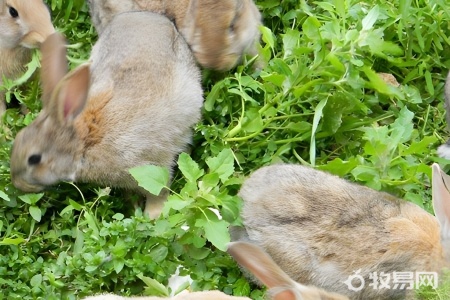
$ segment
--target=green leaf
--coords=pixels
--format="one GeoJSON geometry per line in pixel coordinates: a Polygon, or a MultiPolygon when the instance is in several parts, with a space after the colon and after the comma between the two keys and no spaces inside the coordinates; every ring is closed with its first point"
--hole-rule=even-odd
{"type": "Polygon", "coordinates": [[[119,274],[122,270],[124,266],[125,262],[123,259],[115,259],[113,263],[114,267],[114,272],[115,270],[116,274],[119,274]]]}
{"type": "Polygon", "coordinates": [[[305,35],[310,39],[315,40],[321,37],[319,29],[321,26],[321,24],[318,19],[312,16],[309,16],[305,21],[303,24],[302,28],[305,35]]]}
{"type": "Polygon", "coordinates": [[[124,219],[124,215],[120,213],[117,213],[113,215],[112,218],[116,220],[120,221],[124,219]]]}
{"type": "Polygon", "coordinates": [[[323,114],[322,113],[324,108],[327,103],[328,98],[323,98],[316,107],[315,110],[312,129],[311,132],[310,154],[310,156],[311,165],[315,167],[316,153],[316,137],[315,137],[318,126],[323,114]]]}
{"type": "Polygon", "coordinates": [[[33,218],[35,220],[38,222],[40,222],[41,221],[42,213],[40,208],[36,206],[30,206],[29,209],[30,214],[33,218]]]}
{"type": "Polygon", "coordinates": [[[260,28],[262,35],[262,40],[267,44],[268,44],[270,48],[274,49],[275,45],[275,39],[273,34],[270,28],[263,26],[260,27],[260,28]]]}
{"type": "Polygon", "coordinates": [[[10,199],[8,195],[4,192],[0,190],[0,198],[8,202],[10,201],[10,199]]]}
{"type": "Polygon", "coordinates": [[[158,296],[167,297],[169,296],[169,292],[167,288],[156,280],[152,278],[143,276],[142,274],[135,275],[142,280],[146,285],[147,287],[145,288],[146,292],[146,295],[158,296]]]}
{"type": "Polygon", "coordinates": [[[202,189],[208,189],[213,188],[217,186],[220,180],[219,175],[216,173],[212,173],[210,174],[206,174],[199,183],[199,187],[202,189]]]}
{"type": "Polygon", "coordinates": [[[130,174],[138,181],[139,186],[143,188],[149,192],[154,195],[159,195],[162,189],[166,187],[169,180],[169,173],[166,168],[152,165],[147,165],[145,166],[140,166],[133,168],[129,170],[130,174]]]}
{"type": "Polygon", "coordinates": [[[177,196],[175,196],[171,195],[165,203],[164,206],[163,211],[163,215],[166,216],[168,215],[171,209],[175,210],[176,211],[180,211],[187,207],[193,203],[194,203],[194,200],[190,198],[184,198],[182,199],[177,196]]]}
{"type": "Polygon", "coordinates": [[[157,245],[159,246],[155,246],[152,250],[151,248],[150,254],[149,254],[153,261],[158,262],[162,262],[167,257],[168,253],[168,249],[166,246],[162,245],[157,245]]]}
{"type": "Polygon", "coordinates": [[[373,26],[378,19],[378,18],[380,14],[380,9],[378,5],[375,5],[362,20],[362,30],[369,30],[373,28],[373,26]]]}
{"type": "Polygon", "coordinates": [[[43,278],[42,274],[37,274],[33,276],[30,281],[30,285],[33,287],[37,287],[41,285],[42,283],[43,278]]]}
{"type": "Polygon", "coordinates": [[[69,203],[72,207],[74,209],[78,211],[81,211],[84,207],[71,199],[69,199],[69,203]]]}
{"type": "Polygon", "coordinates": [[[97,219],[93,217],[93,215],[87,211],[85,211],[84,216],[87,223],[89,227],[93,232],[93,234],[98,240],[99,232],[99,228],[97,219]]]}
{"type": "Polygon", "coordinates": [[[216,157],[211,157],[206,159],[206,163],[210,169],[210,173],[217,173],[222,182],[225,182],[234,172],[234,156],[232,150],[228,148],[224,148],[216,157]]]}
{"type": "Polygon", "coordinates": [[[283,43],[284,57],[285,59],[291,55],[296,47],[298,46],[300,38],[300,33],[298,30],[294,30],[289,28],[287,28],[286,33],[282,35],[283,39],[283,43]]]}
{"type": "Polygon", "coordinates": [[[182,152],[179,156],[178,161],[178,166],[180,170],[183,174],[186,179],[191,182],[196,182],[204,173],[204,171],[200,169],[197,163],[193,161],[191,157],[187,154],[182,152]]]}
{"type": "Polygon", "coordinates": [[[79,254],[83,252],[84,240],[84,235],[82,231],[78,228],[74,228],[75,232],[75,239],[73,247],[74,254],[79,254]]]}
{"type": "Polygon", "coordinates": [[[23,238],[5,238],[1,240],[0,241],[0,245],[18,245],[24,243],[26,240],[23,238]]]}
{"type": "Polygon", "coordinates": [[[204,218],[196,220],[195,226],[203,228],[205,232],[205,237],[217,248],[222,251],[226,251],[227,245],[230,241],[230,237],[228,229],[229,224],[223,220],[219,220],[218,218],[212,211],[206,210],[204,218]]]}
{"type": "Polygon", "coordinates": [[[37,203],[44,195],[44,193],[40,193],[38,194],[27,194],[18,196],[22,201],[28,204],[33,205],[37,203]]]}

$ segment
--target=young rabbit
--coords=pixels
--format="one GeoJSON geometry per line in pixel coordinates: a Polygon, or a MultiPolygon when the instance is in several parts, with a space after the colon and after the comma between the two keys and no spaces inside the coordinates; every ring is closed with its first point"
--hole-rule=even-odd
{"type": "MultiPolygon", "coordinates": [[[[444,90],[445,106],[447,112],[446,115],[447,124],[450,129],[450,73],[449,71],[446,81],[444,90]]],[[[450,159],[450,139],[445,143],[447,144],[442,145],[439,147],[437,152],[439,156],[448,159],[450,159]]]]}
{"type": "MultiPolygon", "coordinates": [[[[11,174],[13,185],[26,192],[37,192],[62,180],[90,182],[141,191],[129,172],[130,168],[141,165],[152,164],[172,168],[176,157],[191,140],[191,127],[199,120],[203,101],[199,70],[187,45],[174,26],[166,17],[148,12],[129,12],[118,15],[105,29],[93,49],[89,64],[84,64],[66,75],[67,63],[65,59],[64,39],[58,34],[52,35],[42,46],[42,59],[43,108],[36,120],[17,134],[11,154],[11,174]]],[[[164,192],[158,196],[147,195],[146,210],[152,219],[158,217],[166,196],[164,192]]]]}
{"type": "Polygon", "coordinates": [[[450,185],[450,178],[442,172],[437,164],[433,164],[433,202],[436,218],[413,203],[403,201],[391,195],[352,183],[327,173],[298,165],[281,164],[261,168],[252,174],[244,183],[239,193],[244,201],[242,216],[245,229],[232,232],[232,239],[250,241],[263,248],[286,273],[297,282],[322,288],[327,291],[339,293],[353,299],[410,299],[414,297],[413,285],[418,282],[421,272],[440,272],[442,268],[450,267],[450,194],[446,187],[450,185]]]}
{"type": "Polygon", "coordinates": [[[246,51],[256,55],[256,43],[259,37],[259,26],[261,22],[261,15],[252,0],[126,0],[88,0],[92,21],[100,35],[105,27],[116,14],[132,10],[145,10],[164,14],[175,21],[177,27],[186,40],[200,65],[204,67],[220,70],[228,70],[235,66],[246,51]]]}
{"type": "MultiPolygon", "coordinates": [[[[25,65],[31,60],[33,48],[37,47],[51,34],[56,32],[51,22],[50,12],[42,0],[0,0],[0,85],[2,85],[2,77],[14,78],[24,71],[25,65]]],[[[0,116],[5,111],[6,107],[4,96],[4,91],[0,90],[0,116]]]]}

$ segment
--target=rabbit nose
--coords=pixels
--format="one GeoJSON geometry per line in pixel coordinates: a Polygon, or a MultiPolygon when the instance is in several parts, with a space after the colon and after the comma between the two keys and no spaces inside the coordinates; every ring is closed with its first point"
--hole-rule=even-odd
{"type": "Polygon", "coordinates": [[[17,177],[12,174],[11,178],[12,180],[13,185],[18,189],[24,192],[30,193],[34,193],[39,192],[43,190],[43,187],[41,186],[31,184],[27,182],[20,177],[17,177]]]}

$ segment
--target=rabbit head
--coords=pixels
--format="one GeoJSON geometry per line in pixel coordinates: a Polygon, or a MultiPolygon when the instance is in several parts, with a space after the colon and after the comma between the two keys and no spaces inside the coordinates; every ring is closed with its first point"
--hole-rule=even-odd
{"type": "Polygon", "coordinates": [[[443,182],[448,181],[437,165],[433,165],[433,200],[436,218],[413,203],[407,202],[385,193],[352,183],[333,175],[304,166],[280,164],[262,168],[254,172],[244,183],[239,193],[245,202],[242,211],[244,229],[237,233],[232,232],[232,239],[252,242],[265,250],[281,268],[294,280],[300,283],[345,295],[353,299],[403,299],[415,291],[408,289],[375,289],[368,285],[374,273],[394,274],[400,272],[415,274],[419,272],[440,272],[442,268],[449,267],[448,223],[450,219],[450,195],[443,182]],[[360,276],[365,283],[364,289],[354,291],[349,288],[349,279],[354,275],[360,276]]]}
{"type": "Polygon", "coordinates": [[[75,177],[74,165],[79,158],[76,154],[79,149],[80,142],[76,137],[74,125],[74,120],[82,110],[86,102],[89,85],[89,65],[85,64],[67,74],[67,63],[65,55],[65,41],[61,34],[55,33],[48,37],[42,46],[42,67],[41,76],[43,92],[43,108],[39,115],[28,127],[17,134],[12,150],[11,161],[11,175],[13,184],[18,188],[26,192],[37,192],[62,180],[74,181],[75,177]]]}
{"type": "Polygon", "coordinates": [[[0,0],[0,28],[2,28],[0,35],[0,48],[11,49],[20,46],[28,48],[34,48],[38,46],[50,35],[55,32],[55,30],[52,24],[49,10],[42,0],[0,0]]]}

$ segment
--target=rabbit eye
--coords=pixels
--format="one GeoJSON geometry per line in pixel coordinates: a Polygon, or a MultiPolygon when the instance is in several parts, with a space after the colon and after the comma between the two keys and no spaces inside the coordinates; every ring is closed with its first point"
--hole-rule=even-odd
{"type": "Polygon", "coordinates": [[[37,154],[36,154],[29,156],[28,160],[28,164],[31,165],[36,165],[40,163],[41,161],[41,155],[37,154]]]}
{"type": "Polygon", "coordinates": [[[17,10],[13,7],[10,6],[9,8],[9,12],[11,16],[11,17],[16,18],[20,15],[19,14],[17,10]]]}

